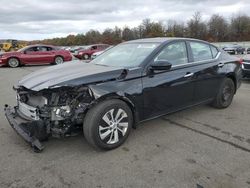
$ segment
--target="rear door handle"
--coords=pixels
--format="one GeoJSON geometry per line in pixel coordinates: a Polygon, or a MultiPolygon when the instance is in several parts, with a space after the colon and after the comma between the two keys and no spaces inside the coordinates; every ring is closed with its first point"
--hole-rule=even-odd
{"type": "Polygon", "coordinates": [[[190,77],[194,75],[194,73],[188,73],[190,72],[186,73],[187,74],[183,77],[186,78],[190,77]]]}
{"type": "Polygon", "coordinates": [[[226,64],[223,63],[220,63],[219,62],[218,67],[222,67],[226,64]]]}

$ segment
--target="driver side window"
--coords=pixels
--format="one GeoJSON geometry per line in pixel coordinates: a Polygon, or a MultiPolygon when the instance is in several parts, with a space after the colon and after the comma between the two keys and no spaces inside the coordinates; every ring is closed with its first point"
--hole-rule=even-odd
{"type": "Polygon", "coordinates": [[[38,47],[31,47],[30,49],[29,47],[26,51],[25,49],[25,53],[27,53],[38,52],[39,51],[38,47]]]}
{"type": "Polygon", "coordinates": [[[154,60],[155,63],[157,63],[157,61],[167,61],[173,65],[171,66],[183,65],[181,64],[186,64],[188,63],[188,59],[186,46],[185,42],[175,42],[175,43],[168,45],[160,52],[154,60]]]}

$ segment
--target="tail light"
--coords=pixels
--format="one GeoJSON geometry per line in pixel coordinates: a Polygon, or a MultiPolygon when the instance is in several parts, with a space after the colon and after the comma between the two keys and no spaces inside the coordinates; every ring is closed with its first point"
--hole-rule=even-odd
{"type": "Polygon", "coordinates": [[[239,63],[240,64],[242,65],[243,63],[243,59],[242,58],[238,61],[239,63]]]}

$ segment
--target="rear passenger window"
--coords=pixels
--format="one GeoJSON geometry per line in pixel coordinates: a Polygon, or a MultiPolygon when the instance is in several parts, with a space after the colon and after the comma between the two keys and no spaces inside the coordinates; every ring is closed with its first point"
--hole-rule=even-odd
{"type": "Polygon", "coordinates": [[[44,52],[48,51],[47,50],[47,48],[45,47],[39,47],[39,51],[44,52]]]}
{"type": "Polygon", "coordinates": [[[210,47],[210,45],[198,42],[190,42],[191,49],[193,54],[194,61],[199,61],[208,60],[213,58],[212,53],[210,47]]]}
{"type": "Polygon", "coordinates": [[[154,61],[156,62],[159,61],[169,61],[173,66],[180,65],[188,63],[188,60],[186,46],[185,42],[178,42],[171,44],[165,47],[155,59],[154,61]]]}
{"type": "Polygon", "coordinates": [[[216,47],[212,46],[210,46],[211,48],[213,58],[215,58],[216,57],[218,53],[218,49],[216,47]]]}

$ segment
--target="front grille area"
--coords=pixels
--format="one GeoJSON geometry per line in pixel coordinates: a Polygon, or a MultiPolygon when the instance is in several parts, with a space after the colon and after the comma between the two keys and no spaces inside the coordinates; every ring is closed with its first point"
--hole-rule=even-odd
{"type": "Polygon", "coordinates": [[[27,117],[34,120],[38,120],[40,119],[39,117],[37,108],[35,108],[19,101],[18,102],[18,108],[21,113],[27,117]]]}

